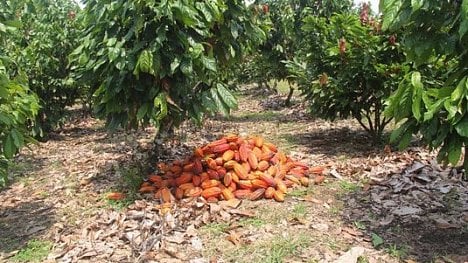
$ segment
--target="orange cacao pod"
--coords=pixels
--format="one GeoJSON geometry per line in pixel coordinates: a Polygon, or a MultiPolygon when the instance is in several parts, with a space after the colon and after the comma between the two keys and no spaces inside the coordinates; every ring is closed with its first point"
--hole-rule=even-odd
{"type": "Polygon", "coordinates": [[[226,162],[232,160],[234,158],[234,154],[235,154],[233,150],[228,150],[224,152],[222,156],[223,161],[226,162]]]}
{"type": "Polygon", "coordinates": [[[253,168],[253,170],[257,169],[258,164],[258,160],[256,156],[253,152],[249,152],[248,157],[248,162],[252,170],[253,168]]]}
{"type": "Polygon", "coordinates": [[[142,186],[141,188],[140,186],[139,192],[142,193],[150,193],[155,191],[156,189],[156,187],[152,186],[142,186]]]}
{"type": "Polygon", "coordinates": [[[200,196],[203,190],[199,187],[195,187],[195,188],[188,189],[187,191],[184,191],[184,195],[190,197],[196,197],[200,196]]]}
{"type": "Polygon", "coordinates": [[[307,177],[304,177],[300,178],[300,181],[302,185],[307,187],[309,184],[309,178],[307,177]]]}
{"type": "Polygon", "coordinates": [[[201,185],[202,188],[205,189],[206,189],[219,186],[220,182],[218,180],[212,179],[211,180],[207,180],[202,182],[201,185]]]}
{"type": "Polygon", "coordinates": [[[179,200],[183,198],[184,193],[184,189],[183,191],[182,189],[178,187],[177,189],[176,187],[175,194],[175,198],[179,200]]]}
{"type": "Polygon", "coordinates": [[[121,200],[125,198],[125,195],[123,193],[117,192],[111,192],[106,195],[106,197],[107,199],[112,200],[121,200]]]}
{"type": "Polygon", "coordinates": [[[239,180],[239,182],[237,183],[240,188],[245,189],[252,189],[253,186],[251,181],[249,180],[239,180]]]}
{"type": "Polygon", "coordinates": [[[224,144],[220,144],[212,147],[212,152],[217,154],[221,153],[224,153],[225,151],[230,150],[230,146],[229,143],[222,143],[224,144]]]}
{"type": "Polygon", "coordinates": [[[268,187],[265,192],[264,197],[265,195],[265,198],[269,199],[273,198],[273,193],[274,195],[275,189],[272,187],[268,187]]]}
{"type": "Polygon", "coordinates": [[[232,182],[232,173],[230,172],[228,173],[226,173],[225,177],[224,175],[223,181],[224,185],[228,187],[232,182]]]}
{"type": "Polygon", "coordinates": [[[175,179],[175,184],[178,186],[185,183],[191,182],[193,174],[188,172],[185,172],[180,175],[180,176],[175,179]]]}
{"type": "Polygon", "coordinates": [[[265,189],[263,188],[259,188],[254,191],[249,195],[249,199],[253,201],[256,200],[257,200],[263,197],[265,192],[265,189]]]}
{"type": "Polygon", "coordinates": [[[266,171],[269,167],[269,165],[267,161],[266,161],[263,160],[259,162],[258,165],[257,169],[261,171],[266,171]]]}
{"type": "Polygon", "coordinates": [[[250,195],[253,192],[249,189],[240,189],[233,192],[233,193],[236,198],[241,199],[248,199],[250,195]]]}
{"type": "Polygon", "coordinates": [[[251,180],[251,182],[252,188],[256,189],[257,188],[262,188],[266,189],[269,185],[264,181],[259,179],[253,179],[255,180],[251,180]]]}
{"type": "Polygon", "coordinates": [[[221,192],[224,199],[225,200],[229,200],[235,198],[234,194],[232,192],[229,188],[226,188],[221,191],[223,192],[221,192]]]}
{"type": "Polygon", "coordinates": [[[213,187],[205,189],[204,189],[200,195],[206,199],[207,199],[211,197],[217,197],[221,194],[222,190],[218,187],[213,187]]]}
{"type": "Polygon", "coordinates": [[[201,183],[201,177],[197,175],[192,177],[192,182],[194,186],[199,186],[201,183]]]}
{"type": "Polygon", "coordinates": [[[247,178],[248,173],[247,172],[243,166],[237,163],[235,164],[234,165],[234,171],[240,179],[244,179],[247,178]]]}
{"type": "Polygon", "coordinates": [[[281,191],[275,191],[273,195],[273,198],[278,202],[283,202],[284,200],[284,193],[281,191]]]}
{"type": "Polygon", "coordinates": [[[276,182],[272,176],[266,172],[259,175],[259,178],[267,183],[269,187],[270,186],[274,187],[276,186],[276,182]]]}

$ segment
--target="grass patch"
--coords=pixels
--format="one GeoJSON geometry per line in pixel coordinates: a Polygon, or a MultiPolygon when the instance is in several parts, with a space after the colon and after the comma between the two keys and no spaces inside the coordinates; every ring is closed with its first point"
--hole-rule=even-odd
{"type": "Polygon", "coordinates": [[[356,191],[360,190],[360,186],[358,184],[344,180],[343,180],[339,182],[339,186],[343,193],[347,193],[358,192],[356,191]]]}
{"type": "Polygon", "coordinates": [[[282,236],[276,236],[270,239],[249,245],[244,245],[234,250],[226,256],[225,260],[228,262],[268,262],[275,263],[284,262],[284,259],[298,254],[302,248],[309,246],[311,239],[307,234],[301,233],[296,235],[282,236]]]}
{"type": "Polygon", "coordinates": [[[229,227],[229,225],[225,223],[210,223],[206,225],[205,225],[200,228],[201,232],[214,236],[219,236],[224,233],[226,232],[229,227]]]}
{"type": "Polygon", "coordinates": [[[231,116],[230,115],[229,120],[245,120],[260,121],[264,121],[266,122],[278,120],[282,115],[281,113],[272,111],[263,111],[261,112],[255,112],[243,113],[238,116],[231,116]]]}
{"type": "Polygon", "coordinates": [[[25,247],[18,252],[14,257],[12,257],[13,261],[18,262],[40,262],[44,260],[46,258],[50,251],[52,247],[52,243],[50,241],[40,240],[30,240],[25,247]]]}
{"type": "Polygon", "coordinates": [[[395,244],[393,244],[391,245],[384,250],[391,256],[399,260],[402,260],[407,257],[408,254],[408,250],[407,246],[403,245],[404,246],[398,246],[395,244]]]}
{"type": "Polygon", "coordinates": [[[307,206],[305,204],[301,203],[300,203],[298,204],[297,204],[293,207],[291,215],[296,218],[302,218],[306,216],[307,212],[307,206]]]}
{"type": "Polygon", "coordinates": [[[267,224],[268,223],[264,220],[260,218],[255,218],[255,217],[253,218],[243,218],[238,221],[239,225],[243,227],[250,226],[257,227],[261,227],[267,224]]]}
{"type": "Polygon", "coordinates": [[[309,194],[313,193],[313,189],[311,188],[296,188],[287,194],[288,196],[297,197],[303,197],[309,194]]]}

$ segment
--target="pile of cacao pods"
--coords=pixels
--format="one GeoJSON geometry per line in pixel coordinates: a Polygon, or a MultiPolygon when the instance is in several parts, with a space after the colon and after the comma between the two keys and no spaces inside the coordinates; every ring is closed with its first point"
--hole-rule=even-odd
{"type": "Polygon", "coordinates": [[[232,134],[195,149],[193,155],[183,160],[177,160],[168,163],[158,162],[156,172],[148,177],[148,180],[143,183],[140,188],[141,193],[153,194],[155,198],[161,199],[162,203],[169,203],[185,197],[203,197],[209,202],[216,202],[220,200],[241,199],[256,200],[262,198],[273,199],[282,203],[289,188],[298,185],[309,186],[309,173],[321,174],[324,167],[315,167],[310,169],[307,165],[293,160],[277,149],[275,145],[266,141],[260,136],[241,137],[232,134]]]}

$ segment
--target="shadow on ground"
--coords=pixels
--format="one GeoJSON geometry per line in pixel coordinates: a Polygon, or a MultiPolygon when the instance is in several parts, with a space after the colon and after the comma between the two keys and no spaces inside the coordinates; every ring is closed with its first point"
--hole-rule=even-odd
{"type": "Polygon", "coordinates": [[[402,260],[411,259],[417,262],[466,262],[468,243],[467,203],[468,197],[467,183],[449,176],[444,180],[443,173],[449,174],[449,169],[437,171],[419,167],[421,172],[407,173],[408,169],[414,169],[414,164],[400,174],[392,175],[389,180],[372,186],[366,191],[361,189],[337,196],[343,203],[342,218],[349,226],[360,228],[364,235],[378,243],[377,248],[385,250],[389,254],[402,260]]]}
{"type": "Polygon", "coordinates": [[[22,202],[18,199],[18,203],[15,207],[14,205],[5,207],[0,210],[0,253],[4,253],[7,254],[20,249],[25,246],[28,241],[38,238],[50,228],[55,222],[54,218],[55,214],[53,207],[39,200],[28,202],[22,202]]]}
{"type": "Polygon", "coordinates": [[[281,134],[280,139],[285,139],[288,143],[305,147],[309,153],[316,154],[321,154],[334,157],[344,155],[348,157],[364,157],[375,153],[382,152],[383,145],[378,143],[374,143],[364,131],[359,129],[353,128],[343,127],[341,128],[321,128],[305,133],[298,133],[294,132],[281,134]]]}

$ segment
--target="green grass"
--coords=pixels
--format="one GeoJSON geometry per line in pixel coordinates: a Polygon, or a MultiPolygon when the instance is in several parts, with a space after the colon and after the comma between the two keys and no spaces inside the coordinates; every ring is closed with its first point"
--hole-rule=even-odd
{"type": "Polygon", "coordinates": [[[348,193],[357,192],[360,188],[360,186],[358,184],[351,182],[343,180],[339,182],[340,189],[341,189],[343,193],[348,193]]]}
{"type": "Polygon", "coordinates": [[[265,122],[278,120],[282,115],[281,113],[272,111],[264,111],[260,112],[253,112],[243,113],[237,116],[232,116],[228,118],[231,120],[241,120],[245,119],[255,121],[265,121],[265,122]]]}
{"type": "Polygon", "coordinates": [[[243,227],[250,226],[257,227],[261,227],[267,224],[268,223],[264,220],[263,219],[254,217],[255,218],[243,218],[238,221],[239,225],[243,227]]]}
{"type": "Polygon", "coordinates": [[[391,245],[385,249],[388,254],[393,257],[399,260],[403,260],[408,254],[408,250],[407,246],[403,245],[404,246],[398,246],[395,244],[393,244],[391,245]]]}
{"type": "Polygon", "coordinates": [[[201,232],[214,236],[219,236],[224,233],[226,232],[229,227],[229,225],[225,223],[210,223],[206,225],[205,225],[200,228],[201,232]]]}
{"type": "Polygon", "coordinates": [[[44,260],[47,256],[51,250],[53,244],[49,241],[41,240],[30,240],[24,248],[22,249],[12,258],[14,262],[40,262],[44,260]]]}
{"type": "Polygon", "coordinates": [[[298,204],[297,204],[293,207],[291,215],[296,218],[304,218],[306,216],[307,212],[307,206],[305,204],[301,203],[300,203],[298,204]]]}
{"type": "Polygon", "coordinates": [[[299,234],[283,236],[275,236],[269,239],[260,242],[242,246],[234,250],[224,258],[228,262],[262,262],[275,263],[284,262],[284,259],[298,254],[302,248],[309,246],[312,240],[306,233],[300,233],[299,234]]]}
{"type": "Polygon", "coordinates": [[[288,196],[297,197],[303,197],[309,194],[313,193],[313,189],[311,188],[294,188],[290,193],[289,191],[288,196]]]}

